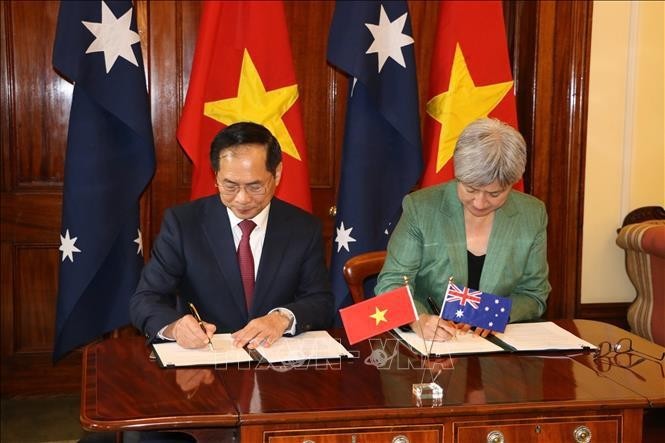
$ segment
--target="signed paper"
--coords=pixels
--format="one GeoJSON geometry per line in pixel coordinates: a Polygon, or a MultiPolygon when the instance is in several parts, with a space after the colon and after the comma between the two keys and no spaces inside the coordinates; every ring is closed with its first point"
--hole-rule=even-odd
{"type": "Polygon", "coordinates": [[[582,350],[587,349],[596,349],[596,346],[583,340],[552,322],[534,322],[528,323],[508,324],[504,333],[495,333],[493,341],[477,336],[472,333],[461,333],[451,340],[439,342],[424,341],[413,332],[405,332],[398,329],[392,331],[412,348],[423,355],[427,355],[429,350],[430,355],[452,355],[514,351],[582,350]]]}
{"type": "Polygon", "coordinates": [[[539,322],[535,323],[526,323],[512,324],[508,325],[504,333],[496,333],[496,337],[511,347],[515,350],[522,351],[555,350],[596,349],[596,346],[583,340],[566,330],[551,322],[539,322]]]}
{"type": "Polygon", "coordinates": [[[309,331],[293,337],[282,337],[269,347],[260,346],[249,353],[246,349],[233,346],[233,340],[230,334],[216,334],[212,337],[213,351],[206,347],[198,349],[186,349],[174,342],[154,344],[153,347],[160,364],[165,367],[170,367],[224,364],[256,361],[272,363],[336,358],[352,356],[340,343],[325,331],[309,331]]]}
{"type": "Polygon", "coordinates": [[[341,343],[325,331],[309,331],[293,337],[283,337],[269,347],[261,346],[256,349],[266,361],[270,363],[275,363],[279,362],[324,359],[329,359],[352,356],[341,343]]]}
{"type": "Polygon", "coordinates": [[[503,348],[483,338],[472,333],[459,333],[455,338],[445,341],[438,341],[432,342],[430,339],[425,341],[414,332],[407,332],[396,329],[393,331],[412,348],[423,355],[431,354],[432,355],[455,355],[494,352],[504,352],[503,348]]]}
{"type": "Polygon", "coordinates": [[[254,361],[245,349],[233,346],[233,340],[230,333],[213,335],[212,342],[214,350],[210,350],[207,346],[199,349],[186,349],[174,342],[153,344],[153,348],[161,365],[166,367],[171,366],[190,366],[245,362],[254,361]]]}

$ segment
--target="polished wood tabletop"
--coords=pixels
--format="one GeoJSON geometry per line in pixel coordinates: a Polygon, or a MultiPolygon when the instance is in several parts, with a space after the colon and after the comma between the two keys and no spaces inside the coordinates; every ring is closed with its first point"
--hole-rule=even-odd
{"type": "Polygon", "coordinates": [[[175,423],[191,423],[195,425],[236,426],[238,421],[237,409],[214,371],[207,369],[178,368],[160,368],[153,359],[143,337],[138,336],[108,339],[89,346],[84,350],[81,408],[81,423],[87,430],[155,429],[173,427],[175,423]]]}
{"type": "Polygon", "coordinates": [[[619,343],[622,339],[631,339],[633,349],[626,352],[632,356],[628,360],[629,364],[623,365],[612,357],[594,359],[593,354],[577,355],[570,357],[595,371],[601,376],[608,378],[625,387],[645,397],[651,406],[665,408],[665,348],[636,335],[610,324],[588,320],[558,320],[558,324],[578,336],[591,343],[598,345],[603,341],[613,344],[619,343]]]}
{"type": "MultiPolygon", "coordinates": [[[[427,360],[414,354],[388,334],[349,347],[342,331],[332,331],[353,354],[354,358],[310,364],[295,362],[283,365],[252,364],[228,365],[224,367],[162,368],[148,358],[150,352],[142,337],[126,337],[107,340],[87,346],[84,353],[81,423],[88,430],[169,429],[177,428],[237,427],[273,424],[281,426],[332,421],[392,420],[395,424],[424,422],[430,417],[481,416],[509,417],[515,414],[558,415],[595,411],[600,415],[607,409],[640,411],[645,408],[665,405],[665,378],[662,374],[663,362],[644,360],[628,368],[597,363],[590,352],[544,352],[487,354],[427,360]],[[441,404],[420,404],[412,394],[412,384],[428,380],[438,374],[436,381],[445,390],[441,404]]],[[[556,323],[593,344],[630,338],[634,350],[658,356],[663,348],[614,326],[592,320],[561,320],[556,323]]],[[[639,423],[631,432],[635,435],[642,431],[639,423]]]]}

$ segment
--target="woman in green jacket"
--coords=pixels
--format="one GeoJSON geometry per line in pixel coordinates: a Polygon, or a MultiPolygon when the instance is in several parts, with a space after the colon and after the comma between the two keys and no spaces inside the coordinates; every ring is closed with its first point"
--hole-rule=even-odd
{"type": "MultiPolygon", "coordinates": [[[[511,322],[537,319],[543,314],[550,289],[546,251],[547,214],[543,203],[536,198],[513,189],[524,173],[526,161],[526,147],[523,137],[509,125],[494,119],[482,118],[468,125],[458,139],[454,154],[455,180],[416,191],[404,198],[402,215],[388,243],[386,260],[377,282],[375,293],[381,293],[402,285],[407,276],[420,318],[410,326],[414,331],[428,339],[447,340],[459,329],[468,330],[470,325],[441,321],[428,305],[427,298],[432,297],[440,307],[450,276],[457,284],[512,299],[511,322]]],[[[492,331],[476,328],[476,333],[485,336],[492,331]]]]}

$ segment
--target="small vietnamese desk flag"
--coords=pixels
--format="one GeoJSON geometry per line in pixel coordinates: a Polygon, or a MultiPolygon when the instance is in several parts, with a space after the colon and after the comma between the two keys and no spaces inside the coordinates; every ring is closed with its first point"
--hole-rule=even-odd
{"type": "Polygon", "coordinates": [[[509,320],[510,312],[512,304],[512,300],[505,297],[501,297],[488,293],[484,293],[480,291],[458,286],[450,282],[445,293],[441,316],[444,319],[467,324],[474,326],[499,332],[503,332],[509,320]]]}
{"type": "Polygon", "coordinates": [[[154,173],[155,163],[153,138],[140,40],[136,25],[136,14],[131,1],[61,1],[53,55],[53,66],[65,77],[74,83],[68,134],[65,167],[60,251],[61,255],[53,359],[57,360],[69,351],[129,322],[129,299],[135,289],[143,263],[143,250],[139,219],[139,198],[154,173]]]}
{"type": "MultiPolygon", "coordinates": [[[[422,151],[414,50],[410,17],[406,2],[337,1],[328,40],[328,62],[348,74],[349,84],[339,190],[337,199],[336,230],[332,252],[330,274],[337,309],[350,303],[351,298],[341,270],[347,260],[361,253],[386,249],[388,239],[401,213],[402,198],[415,187],[422,171],[422,151]]],[[[367,292],[373,294],[373,287],[367,292]]]]}
{"type": "MultiPolygon", "coordinates": [[[[454,177],[452,158],[455,145],[462,130],[474,120],[487,116],[499,119],[517,128],[516,106],[501,1],[445,1],[439,3],[439,15],[431,65],[429,92],[427,96],[424,144],[425,168],[421,182],[423,187],[447,181],[454,177]]],[[[516,187],[521,190],[523,186],[521,180],[516,187]]]]}
{"type": "Polygon", "coordinates": [[[282,149],[283,172],[276,196],[303,209],[312,212],[305,140],[297,85],[282,1],[204,1],[190,79],[185,103],[176,136],[193,164],[192,188],[191,199],[215,194],[216,188],[209,157],[210,144],[215,135],[224,127],[237,122],[250,121],[264,125],[277,139],[282,149]]]}
{"type": "Polygon", "coordinates": [[[384,332],[412,322],[417,319],[417,312],[408,286],[401,287],[376,296],[362,302],[340,309],[340,314],[350,345],[384,332]]]}

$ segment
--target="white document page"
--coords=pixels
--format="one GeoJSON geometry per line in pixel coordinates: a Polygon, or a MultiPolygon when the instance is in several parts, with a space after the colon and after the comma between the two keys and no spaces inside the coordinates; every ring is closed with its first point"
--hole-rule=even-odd
{"type": "Polygon", "coordinates": [[[430,355],[452,355],[497,352],[504,352],[503,348],[485,339],[470,332],[467,333],[459,332],[455,338],[445,341],[436,341],[432,344],[431,340],[425,341],[414,332],[410,331],[406,332],[399,329],[392,330],[412,348],[423,355],[427,355],[429,350],[430,355]]]}
{"type": "Polygon", "coordinates": [[[535,323],[525,323],[511,324],[507,325],[504,333],[495,333],[496,337],[513,348],[518,351],[559,350],[580,350],[586,348],[593,349],[597,349],[596,346],[585,341],[552,322],[537,322],[535,323]]]}
{"type": "Polygon", "coordinates": [[[254,361],[245,349],[233,346],[233,340],[230,333],[224,334],[214,334],[211,340],[214,350],[210,350],[208,346],[198,349],[187,349],[182,347],[175,342],[153,344],[153,348],[163,366],[184,366],[207,365],[243,362],[254,361]]]}
{"type": "Polygon", "coordinates": [[[352,354],[326,331],[308,331],[293,337],[282,337],[269,347],[260,346],[256,349],[267,362],[272,363],[291,361],[311,360],[320,359],[330,359],[344,357],[352,357],[352,354]]]}

